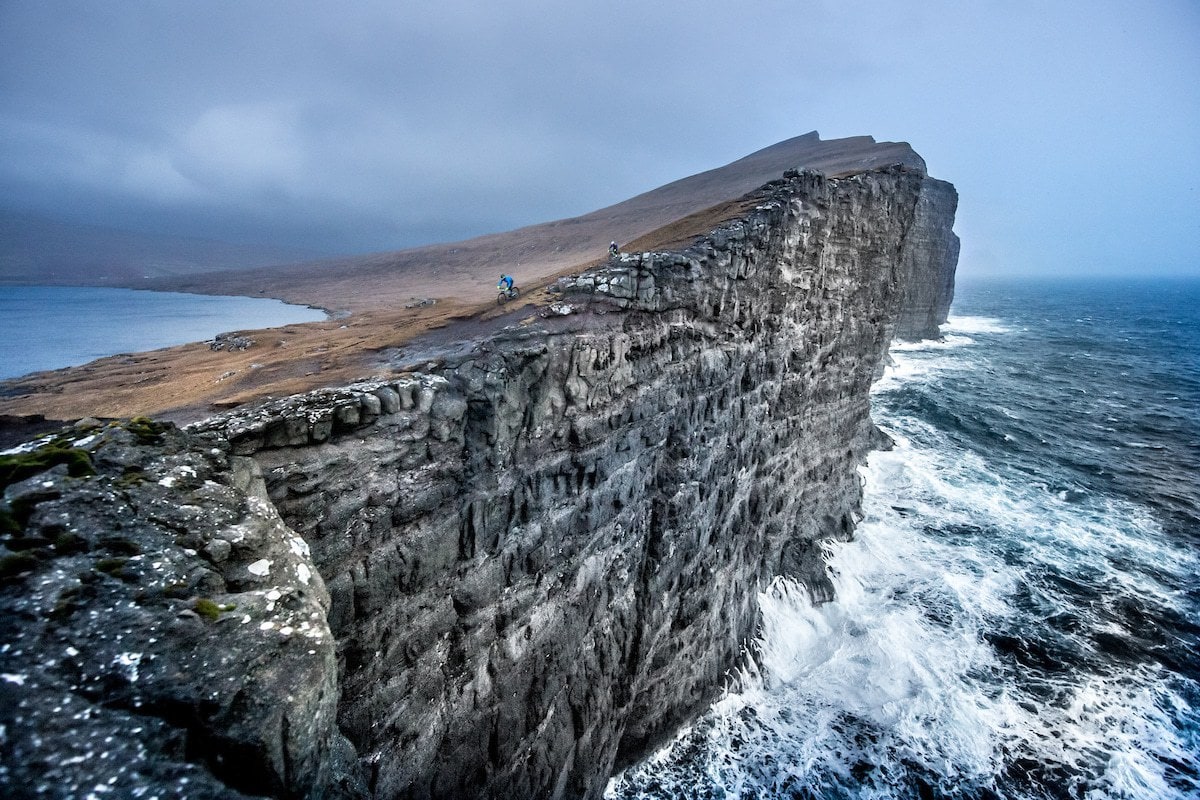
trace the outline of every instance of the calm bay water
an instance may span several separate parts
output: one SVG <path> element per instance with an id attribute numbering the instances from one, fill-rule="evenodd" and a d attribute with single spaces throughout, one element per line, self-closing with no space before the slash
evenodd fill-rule
<path id="1" fill-rule="evenodd" d="M 874 419 L 897 440 L 894 451 L 874 453 L 862 471 L 866 482 L 865 518 L 853 542 L 828 547 L 837 600 L 813 607 L 803 589 L 781 579 L 762 597 L 763 621 L 756 652 L 724 698 L 672 745 L 610 785 L 608 795 L 620 798 L 1194 798 L 1200 796 L 1200 280 L 1134 283 L 992 283 L 961 286 L 942 342 L 896 345 L 893 366 L 873 390 Z"/>
<path id="2" fill-rule="evenodd" d="M 85 363 L 97 358 L 128 352 L 137 352 L 210 339 L 221 332 L 271 327 L 326 319 L 324 312 L 271 299 L 214 296 L 87 287 L 0 287 L 0 379 Z"/>

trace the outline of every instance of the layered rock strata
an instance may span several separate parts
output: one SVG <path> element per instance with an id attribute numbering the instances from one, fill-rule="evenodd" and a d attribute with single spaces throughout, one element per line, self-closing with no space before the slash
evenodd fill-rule
<path id="1" fill-rule="evenodd" d="M 9 674 L 6 746 L 34 765 L 73 745 L 67 735 L 31 738 L 48 724 L 41 692 L 72 699 L 115 735 L 145 718 L 154 732 L 131 737 L 147 754 L 139 773 L 148 782 L 186 773 L 213 790 L 292 797 L 599 797 L 612 771 L 641 756 L 714 700 L 755 631 L 757 594 L 778 574 L 799 576 L 817 596 L 829 595 L 820 543 L 851 536 L 862 493 L 856 468 L 876 440 L 867 393 L 894 336 L 933 335 L 950 302 L 957 251 L 953 187 L 900 166 L 839 179 L 792 171 L 748 200 L 746 213 L 678 252 L 630 254 L 557 284 L 558 301 L 532 318 L 394 379 L 294 397 L 216 418 L 144 455 L 147 500 L 126 501 L 112 486 L 125 472 L 31 477 L 5 490 L 33 559 L 8 571 L 2 597 L 6 613 L 22 613 L 22 654 L 0 653 L 0 669 Z M 47 617 L 107 546 L 96 532 L 75 555 L 58 550 L 57 532 L 117 524 L 101 511 L 123 501 L 147 539 L 123 566 L 132 576 L 93 575 L 101 615 L 119 614 L 120 644 L 91 644 L 84 668 L 60 655 L 98 637 L 87 605 Z M 163 564 L 172 564 L 174 595 L 146 589 Z M 94 763 L 64 775 L 78 781 L 109 779 Z M 107 465 L 111 443 L 72 444 Z M 117 702 L 87 681 L 105 681 L 129 699 Z M 6 755 L 0 785 L 23 774 Z M 132 675 L 119 655 L 135 648 L 142 654 Z M 191 631 L 166 641 L 154 626 Z M 53 484 L 37 503 L 37 481 Z"/>

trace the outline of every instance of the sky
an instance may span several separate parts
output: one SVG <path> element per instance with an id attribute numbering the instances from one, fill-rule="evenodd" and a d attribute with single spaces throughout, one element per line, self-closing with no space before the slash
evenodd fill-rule
<path id="1" fill-rule="evenodd" d="M 478 3 L 359 0 L 351 3 L 151 0 L 0 0 L 0 209 L 134 230 L 295 247 L 327 255 L 378 251 L 462 238 L 582 214 L 814 129 L 824 138 L 869 134 L 880 140 L 909 141 L 935 175 L 959 189 L 960 276 L 1200 273 L 1200 1 L 1055 2 L 1019 0 L 932 0 L 920 3 L 796 0 Z"/>

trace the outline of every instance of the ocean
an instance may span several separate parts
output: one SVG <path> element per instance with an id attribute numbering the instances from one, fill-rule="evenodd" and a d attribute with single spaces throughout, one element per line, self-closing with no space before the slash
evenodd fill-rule
<path id="1" fill-rule="evenodd" d="M 781 578 L 761 597 L 762 623 L 752 654 L 712 710 L 651 759 L 609 783 L 608 798 L 1200 798 L 1200 280 L 1134 282 L 977 282 L 960 285 L 942 341 L 893 346 L 893 364 L 872 391 L 873 418 L 897 443 L 891 451 L 873 453 L 865 467 L 865 517 L 852 541 L 827 547 L 837 599 L 815 607 L 801 588 Z"/>
<path id="2" fill-rule="evenodd" d="M 148 350 L 210 339 L 221 332 L 272 327 L 326 319 L 325 312 L 272 299 L 214 296 L 108 288 L 35 286 L 31 287 L 0 287 L 0 380 L 40 371 L 82 364 L 100 357 Z"/>

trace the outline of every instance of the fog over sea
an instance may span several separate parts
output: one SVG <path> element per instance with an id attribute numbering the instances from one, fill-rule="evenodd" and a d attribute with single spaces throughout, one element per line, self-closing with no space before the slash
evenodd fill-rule
<path id="1" fill-rule="evenodd" d="M 755 654 L 711 711 L 652 759 L 609 785 L 613 798 L 1192 798 L 1200 796 L 1200 280 L 1133 282 L 995 282 L 960 285 L 943 341 L 893 346 L 894 363 L 873 390 L 873 417 L 897 442 L 892 451 L 874 453 L 862 471 L 866 483 L 865 516 L 853 542 L 828 547 L 837 600 L 814 608 L 802 589 L 780 579 L 760 600 L 764 616 Z"/>
<path id="2" fill-rule="evenodd" d="M 144 351 L 210 339 L 221 332 L 272 327 L 326 319 L 325 312 L 266 298 L 232 297 L 88 287 L 0 287 L 0 380 L 40 371 L 77 365 L 106 356 Z"/>

